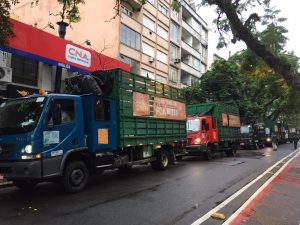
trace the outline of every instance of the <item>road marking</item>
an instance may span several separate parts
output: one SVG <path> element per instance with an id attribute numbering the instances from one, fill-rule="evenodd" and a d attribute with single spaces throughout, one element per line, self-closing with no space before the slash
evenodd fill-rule
<path id="1" fill-rule="evenodd" d="M 198 219 L 191 224 L 192 225 L 199 225 L 206 221 L 206 220 L 210 218 L 213 213 L 218 212 L 233 200 L 240 195 L 245 191 L 253 184 L 260 179 L 275 167 L 289 157 L 294 154 L 295 154 L 295 150 L 294 152 L 292 152 L 288 155 L 270 167 L 264 172 L 256 178 L 242 188 L 238 191 L 232 195 L 220 204 L 214 208 Z M 299 155 L 299 152 L 298 153 Z M 297 156 L 297 153 L 296 154 Z"/>
<path id="2" fill-rule="evenodd" d="M 284 170 L 290 162 L 300 154 L 300 152 L 298 152 L 291 158 L 287 161 L 285 165 L 284 165 L 269 179 L 249 198 L 241 207 L 226 220 L 222 225 L 229 225 L 242 211 L 243 210 L 247 207 L 252 200 L 260 193 L 280 174 L 282 170 Z"/>

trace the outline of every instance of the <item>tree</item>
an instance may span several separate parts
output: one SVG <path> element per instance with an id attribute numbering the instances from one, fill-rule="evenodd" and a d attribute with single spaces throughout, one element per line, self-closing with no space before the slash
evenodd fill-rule
<path id="1" fill-rule="evenodd" d="M 8 44 L 8 40 L 9 38 L 14 36 L 14 34 L 12 30 L 12 25 L 9 20 L 11 6 L 16 4 L 19 3 L 19 0 L 4 0 L 0 1 L 0 45 L 6 45 Z M 64 23 L 67 27 L 70 23 L 74 23 L 79 22 L 81 18 L 80 19 L 79 5 L 85 3 L 84 0 L 57 0 L 58 4 L 62 4 L 62 11 L 58 14 L 54 16 L 60 16 L 62 20 L 58 23 Z M 66 19 L 68 22 L 67 24 L 65 21 Z"/>
<path id="2" fill-rule="evenodd" d="M 0 45 L 7 45 L 8 43 L 8 39 L 9 37 L 13 37 L 14 35 L 11 28 L 12 26 L 13 25 L 9 22 L 9 18 L 11 5 L 14 5 L 18 3 L 18 0 L 4 0 L 0 1 Z"/>
<path id="3" fill-rule="evenodd" d="M 233 36 L 232 41 L 233 43 L 239 40 L 244 41 L 249 49 L 251 49 L 256 55 L 260 57 L 272 68 L 276 71 L 276 73 L 282 76 L 289 86 L 299 89 L 300 87 L 300 77 L 299 73 L 293 70 L 288 62 L 267 49 L 257 38 L 254 31 L 255 31 L 256 24 L 260 19 L 257 13 L 252 13 L 245 19 L 243 18 L 247 12 L 248 9 L 253 7 L 262 6 L 265 8 L 266 18 L 272 19 L 273 13 L 277 11 L 270 9 L 270 4 L 271 0 L 202 0 L 202 5 L 217 6 L 217 10 L 218 16 L 216 20 L 220 32 L 228 32 L 231 30 Z M 0 30 L 4 29 L 3 33 L 0 37 L 0 43 L 7 43 L 7 37 L 12 36 L 11 28 L 9 23 L 4 23 L 4 27 Z M 9 4 L 4 4 L 4 10 L 0 11 L 0 21 L 6 21 L 10 7 L 8 0 L 4 0 Z M 180 0 L 173 0 L 172 6 L 175 10 L 180 4 Z M 76 0 L 60 0 L 64 2 L 76 2 Z M 145 5 L 146 0 L 138 0 Z M 116 3 L 121 4 L 122 0 L 116 0 Z"/>

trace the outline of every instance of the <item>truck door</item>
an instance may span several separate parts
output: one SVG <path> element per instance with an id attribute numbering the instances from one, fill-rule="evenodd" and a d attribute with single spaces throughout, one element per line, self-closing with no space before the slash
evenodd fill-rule
<path id="1" fill-rule="evenodd" d="M 75 109 L 75 99 L 54 99 L 50 104 L 47 117 L 45 123 L 45 128 L 43 132 L 43 169 L 44 177 L 55 175 L 60 172 L 60 164 L 64 153 L 69 150 L 78 148 L 78 146 L 83 144 L 80 138 L 83 134 L 83 130 L 79 127 L 82 127 L 76 121 L 76 113 L 74 113 L 79 111 Z M 82 130 L 82 133 L 79 131 Z"/>
<path id="2" fill-rule="evenodd" d="M 116 127 L 116 116 L 115 101 L 107 99 L 105 99 L 101 97 L 95 97 L 94 102 L 94 123 L 93 132 L 97 134 L 97 136 L 95 140 L 94 146 L 98 146 L 96 148 L 96 152 L 98 152 L 110 150 L 114 150 L 117 148 Z"/>
<path id="3" fill-rule="evenodd" d="M 201 139 L 202 141 L 200 142 L 204 143 L 208 141 L 209 139 L 209 124 L 207 119 L 205 118 L 204 117 L 201 121 Z"/>

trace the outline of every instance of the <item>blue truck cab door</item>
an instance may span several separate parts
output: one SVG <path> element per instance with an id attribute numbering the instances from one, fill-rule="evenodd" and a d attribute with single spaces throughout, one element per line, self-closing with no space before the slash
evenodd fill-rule
<path id="1" fill-rule="evenodd" d="M 112 98 L 94 95 L 83 96 L 83 100 L 85 119 L 85 127 L 87 138 L 87 144 L 89 151 L 94 153 L 96 157 L 104 159 L 104 158 L 108 159 L 103 161 L 103 164 L 110 164 L 112 161 L 113 151 L 117 150 L 117 126 L 116 105 L 116 101 Z"/>
<path id="2" fill-rule="evenodd" d="M 76 96 L 68 95 L 54 95 L 50 100 L 47 108 L 43 126 L 44 126 L 43 133 L 43 150 L 42 154 L 43 164 L 43 177 L 45 178 L 59 175 L 63 172 L 61 170 L 62 160 L 65 154 L 71 150 L 80 148 L 84 146 L 84 127 L 83 120 L 82 105 L 80 97 Z"/>

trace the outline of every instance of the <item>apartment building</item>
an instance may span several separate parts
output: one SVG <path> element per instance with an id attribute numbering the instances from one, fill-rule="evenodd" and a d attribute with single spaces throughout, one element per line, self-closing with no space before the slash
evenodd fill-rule
<path id="1" fill-rule="evenodd" d="M 179 12 L 172 11 L 170 0 L 148 0 L 144 6 L 139 0 L 130 0 L 122 1 L 120 6 L 116 5 L 116 0 L 94 0 L 88 1 L 79 7 L 81 14 L 81 22 L 72 24 L 67 28 L 66 39 L 82 45 L 86 47 L 90 47 L 96 51 L 113 58 L 119 59 L 131 65 L 131 71 L 157 80 L 161 82 L 170 84 L 179 87 L 187 85 L 191 85 L 198 80 L 207 68 L 207 24 L 196 12 L 194 3 L 187 0 L 182 0 L 182 6 Z M 61 20 L 59 16 L 55 16 L 61 11 L 62 6 L 55 1 L 51 0 L 24 0 L 12 9 L 12 13 L 21 21 L 53 34 L 58 35 L 58 27 L 56 23 Z M 119 9 L 120 16 L 115 16 Z"/>

